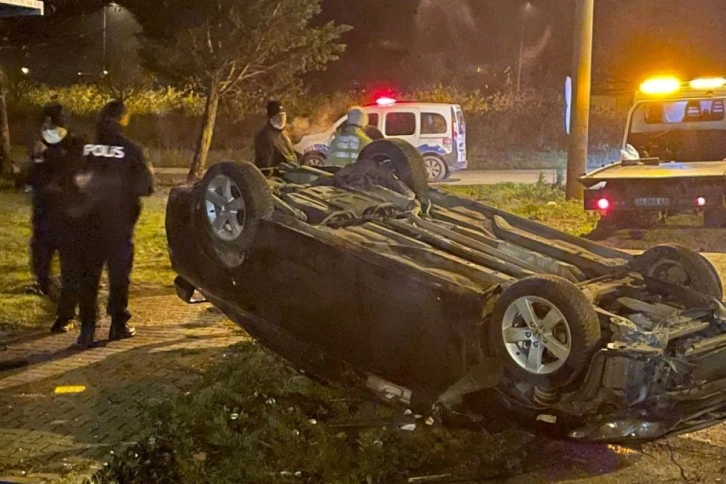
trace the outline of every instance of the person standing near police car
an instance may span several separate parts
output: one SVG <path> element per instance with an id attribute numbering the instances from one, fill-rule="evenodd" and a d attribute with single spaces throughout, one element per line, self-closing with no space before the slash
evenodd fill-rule
<path id="1" fill-rule="evenodd" d="M 365 129 L 368 124 L 368 115 L 361 107 L 354 107 L 349 110 L 346 122 L 340 131 L 336 133 L 330 145 L 329 153 L 325 164 L 331 166 L 343 167 L 347 166 L 355 162 L 363 148 L 372 142 Z"/>
<path id="2" fill-rule="evenodd" d="M 84 146 L 85 169 L 78 181 L 90 207 L 76 238 L 81 244 L 75 251 L 82 250 L 82 257 L 78 257 L 76 286 L 81 324 L 81 333 L 78 339 L 78 346 L 85 348 L 96 346 L 95 332 L 98 290 L 103 267 L 107 264 L 110 290 L 107 313 L 111 318 L 110 341 L 133 337 L 136 329 L 128 325 L 131 315 L 128 309 L 129 287 L 134 254 L 133 235 L 136 223 L 141 212 L 140 197 L 150 196 L 153 192 L 153 177 L 140 147 L 124 136 L 123 129 L 129 124 L 129 114 L 122 101 L 110 101 L 101 111 L 98 121 L 95 142 Z"/>
<path id="3" fill-rule="evenodd" d="M 290 139 L 284 132 L 287 122 L 287 114 L 282 104 L 278 101 L 269 101 L 266 107 L 268 120 L 264 128 L 255 136 L 255 163 L 258 168 L 263 169 L 274 168 L 283 163 L 297 164 L 298 160 Z"/>

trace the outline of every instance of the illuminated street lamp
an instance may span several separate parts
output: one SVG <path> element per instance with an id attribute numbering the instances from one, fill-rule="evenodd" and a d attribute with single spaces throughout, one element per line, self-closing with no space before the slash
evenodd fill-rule
<path id="1" fill-rule="evenodd" d="M 22 67 L 21 70 L 22 74 L 27 75 L 25 76 L 29 75 L 30 71 L 31 70 L 27 67 Z"/>

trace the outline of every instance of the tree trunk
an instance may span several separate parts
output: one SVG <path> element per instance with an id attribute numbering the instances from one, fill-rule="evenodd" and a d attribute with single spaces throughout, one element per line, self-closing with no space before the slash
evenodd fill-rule
<path id="1" fill-rule="evenodd" d="M 210 85 L 204 113 L 202 127 L 194 158 L 187 177 L 187 181 L 192 182 L 201 179 L 206 170 L 208 154 L 210 149 L 215 127 L 218 109 L 220 93 L 218 84 L 213 80 Z"/>
<path id="2" fill-rule="evenodd" d="M 7 112 L 6 93 L 6 80 L 2 66 L 0 64 L 0 152 L 1 172 L 3 177 L 12 177 L 13 173 L 13 164 L 11 156 L 11 147 L 9 125 L 9 121 Z"/>

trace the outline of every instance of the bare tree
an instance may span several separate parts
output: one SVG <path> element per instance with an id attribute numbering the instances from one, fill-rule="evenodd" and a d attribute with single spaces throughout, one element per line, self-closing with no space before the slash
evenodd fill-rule
<path id="1" fill-rule="evenodd" d="M 293 84 L 300 74 L 314 70 L 324 69 L 327 63 L 337 59 L 345 46 L 338 42 L 339 36 L 349 28 L 328 23 L 319 27 L 310 24 L 320 11 L 320 0 L 213 0 L 202 2 L 195 0 L 163 0 L 156 2 L 145 0 L 127 0 L 122 2 L 134 15 L 143 28 L 140 53 L 144 66 L 164 78 L 172 80 L 183 86 L 190 86 L 205 96 L 206 103 L 195 155 L 188 176 L 190 180 L 199 178 L 205 171 L 220 102 L 223 97 L 254 92 L 262 87 L 270 88 Z"/>

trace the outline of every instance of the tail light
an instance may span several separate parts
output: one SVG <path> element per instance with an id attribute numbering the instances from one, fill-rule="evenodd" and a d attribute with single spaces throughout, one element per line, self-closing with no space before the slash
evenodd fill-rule
<path id="1" fill-rule="evenodd" d="M 610 201 L 606 198 L 602 198 L 597 201 L 597 206 L 598 210 L 605 211 L 607 211 L 610 207 L 611 206 Z"/>

